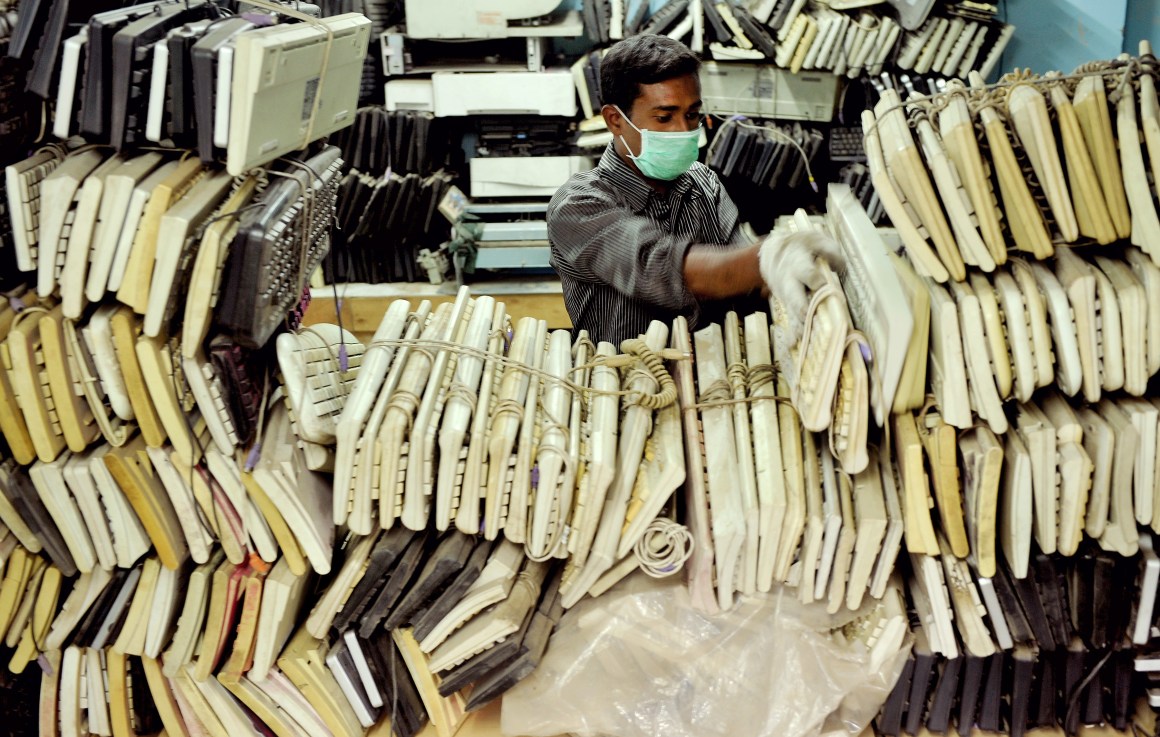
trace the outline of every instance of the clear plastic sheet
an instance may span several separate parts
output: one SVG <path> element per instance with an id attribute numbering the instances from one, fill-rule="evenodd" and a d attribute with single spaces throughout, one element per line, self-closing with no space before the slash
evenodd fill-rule
<path id="1" fill-rule="evenodd" d="M 789 588 L 756 597 L 745 597 L 729 612 L 709 616 L 693 608 L 687 590 L 677 578 L 658 581 L 636 574 L 602 596 L 583 601 L 565 615 L 538 669 L 503 697 L 501 726 L 504 734 L 549 737 L 560 735 L 635 737 L 699 737 L 739 735 L 789 737 L 859 734 L 877 714 L 901 672 L 909 649 L 909 641 L 899 652 L 884 658 L 878 672 L 870 672 L 868 651 L 860 641 L 848 643 L 829 634 L 851 620 L 857 613 L 828 615 L 823 605 L 801 605 Z"/>

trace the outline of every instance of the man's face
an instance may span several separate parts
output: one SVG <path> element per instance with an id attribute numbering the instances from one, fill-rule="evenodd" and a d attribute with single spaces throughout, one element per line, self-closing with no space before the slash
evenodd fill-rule
<path id="1" fill-rule="evenodd" d="M 639 86 L 640 93 L 630 108 L 623 111 L 637 128 L 665 132 L 682 132 L 696 129 L 700 123 L 702 103 L 699 79 L 698 75 L 686 75 L 661 82 Z M 639 155 L 641 150 L 641 135 L 622 116 L 614 106 L 606 105 L 602 110 L 607 126 L 614 136 L 617 151 L 623 156 L 626 152 L 621 137 L 634 155 Z"/>

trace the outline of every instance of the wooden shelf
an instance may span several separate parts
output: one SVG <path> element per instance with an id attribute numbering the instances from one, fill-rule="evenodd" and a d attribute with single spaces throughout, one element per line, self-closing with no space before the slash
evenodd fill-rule
<path id="1" fill-rule="evenodd" d="M 337 323 L 334 293 L 336 289 L 342 304 L 342 325 L 361 339 L 371 337 L 389 306 L 395 299 L 407 299 L 414 305 L 425 298 L 435 305 L 454 300 L 457 289 L 455 284 L 402 283 L 381 285 L 351 284 L 312 288 L 312 300 L 304 318 L 304 324 Z M 549 329 L 567 329 L 572 326 L 564 304 L 559 279 L 554 276 L 517 279 L 495 279 L 469 284 L 473 295 L 489 295 L 504 302 L 513 321 L 525 316 L 531 316 L 547 320 Z"/>

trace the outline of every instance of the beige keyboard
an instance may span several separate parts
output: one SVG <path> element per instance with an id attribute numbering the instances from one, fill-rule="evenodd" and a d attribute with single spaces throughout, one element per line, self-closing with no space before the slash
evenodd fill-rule
<path id="1" fill-rule="evenodd" d="M 35 271 L 37 267 L 40 222 L 41 188 L 43 180 L 61 164 L 62 158 L 58 150 L 50 148 L 39 151 L 29 158 L 5 168 L 8 211 L 12 220 L 13 241 L 16 254 L 17 268 L 24 272 Z"/>
<path id="2" fill-rule="evenodd" d="M 773 305 L 773 324 L 775 356 L 791 356 L 792 366 L 786 374 L 794 404 L 802 418 L 803 427 L 810 431 L 819 432 L 826 430 L 831 422 L 834 399 L 849 327 L 849 319 L 844 296 L 837 278 L 825 263 L 820 260 L 816 263 L 826 276 L 825 292 L 816 292 L 812 298 L 811 309 L 806 317 L 808 323 L 798 344 L 789 347 L 786 332 L 788 321 L 784 306 L 779 303 Z"/>
<path id="3" fill-rule="evenodd" d="M 853 336 L 848 345 L 843 358 L 835 400 L 833 416 L 829 430 L 829 441 L 831 453 L 837 458 L 843 472 L 853 475 L 865 470 L 869 462 L 867 447 L 870 385 L 866 362 L 864 357 L 865 343 Z"/>
<path id="4" fill-rule="evenodd" d="M 51 462 L 64 450 L 66 443 L 51 391 L 40 332 L 39 317 L 51 310 L 60 315 L 59 305 L 50 306 L 43 310 L 27 310 L 18 317 L 0 351 L 16 401 L 23 413 L 37 457 L 44 462 Z"/>
<path id="5" fill-rule="evenodd" d="M 67 236 L 71 226 L 70 213 L 75 217 L 75 205 L 85 178 L 96 169 L 105 158 L 99 150 L 90 149 L 69 156 L 40 182 L 40 212 L 36 263 L 37 269 L 37 292 L 42 297 L 49 297 L 55 289 L 67 248 L 62 246 L 61 239 Z"/>
<path id="6" fill-rule="evenodd" d="M 287 399 L 300 435 L 305 440 L 315 443 L 334 443 L 335 423 L 343 408 L 357 378 L 365 348 L 352 334 L 334 325 L 323 324 L 305 328 L 297 334 L 283 333 L 277 340 L 279 366 Z"/>
<path id="7" fill-rule="evenodd" d="M 890 252 L 859 202 L 846 185 L 832 184 L 828 191 L 827 207 L 829 224 L 843 250 L 847 266 L 840 275 L 854 326 L 866 336 L 866 351 L 878 368 L 870 377 L 871 402 L 876 423 L 881 425 L 896 402 L 910 344 L 916 339 L 920 322 L 929 322 L 918 315 L 912 300 L 908 298 L 905 275 L 898 273 Z"/>
<path id="8" fill-rule="evenodd" d="M 964 344 L 961 336 L 960 319 L 956 304 L 946 288 L 928 279 L 926 284 L 931 300 L 931 316 L 930 385 L 943 418 L 948 423 L 961 429 L 970 427 L 972 420 L 966 368 L 964 360 Z"/>

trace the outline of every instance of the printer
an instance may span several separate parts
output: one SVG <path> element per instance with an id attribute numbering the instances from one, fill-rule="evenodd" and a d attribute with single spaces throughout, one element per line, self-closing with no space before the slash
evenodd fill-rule
<path id="1" fill-rule="evenodd" d="M 402 27 L 396 25 L 380 35 L 383 71 L 386 77 L 447 71 L 475 72 L 484 71 L 522 71 L 537 72 L 543 69 L 550 49 L 550 40 L 543 37 L 516 37 L 481 39 L 415 39 L 406 35 Z"/>
<path id="2" fill-rule="evenodd" d="M 752 117 L 821 122 L 830 122 L 834 116 L 838 87 L 836 75 L 828 72 L 812 71 L 795 74 L 769 63 L 721 63 L 706 60 L 702 66 L 700 78 L 705 112 L 726 116 L 736 114 Z"/>
<path id="3" fill-rule="evenodd" d="M 552 156 L 475 157 L 470 160 L 470 173 L 471 191 L 473 198 L 520 197 L 550 197 L 574 174 L 591 169 L 595 162 L 590 156 Z"/>
<path id="4" fill-rule="evenodd" d="M 407 36 L 419 39 L 442 38 L 479 39 L 486 38 L 540 36 L 547 37 L 577 37 L 583 34 L 583 24 L 578 10 L 568 9 L 566 0 L 405 0 Z"/>
<path id="5" fill-rule="evenodd" d="M 387 110 L 418 110 L 432 112 L 435 117 L 458 117 L 484 115 L 531 115 L 573 117 L 577 113 L 576 92 L 571 74 L 566 70 L 549 69 L 542 72 L 436 72 L 428 79 L 392 78 L 384 84 Z"/>

